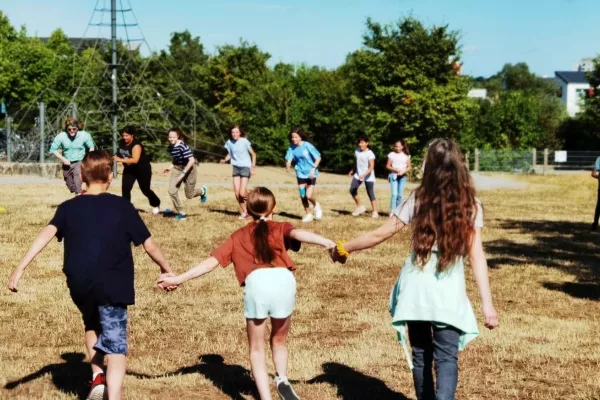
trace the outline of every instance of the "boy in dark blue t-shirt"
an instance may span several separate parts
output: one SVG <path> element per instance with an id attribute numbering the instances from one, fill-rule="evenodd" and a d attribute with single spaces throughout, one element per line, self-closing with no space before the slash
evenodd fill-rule
<path id="1" fill-rule="evenodd" d="M 64 271 L 71 297 L 82 314 L 84 324 L 86 345 L 91 361 L 93 376 L 89 399 L 101 399 L 106 388 L 110 399 L 120 399 L 124 375 L 127 351 L 127 305 L 134 305 L 134 268 L 131 243 L 138 247 L 141 243 L 152 260 L 161 268 L 161 276 L 171 275 L 171 269 L 136 210 L 128 200 L 106 192 L 112 180 L 112 160 L 109 153 L 100 151 L 89 152 L 82 164 L 82 177 L 88 188 L 86 195 L 73 198 L 61 204 L 49 224 L 37 237 L 19 265 L 10 276 L 8 286 L 10 290 L 15 292 L 25 269 L 40 251 L 56 236 L 60 242 L 64 239 Z M 104 373 L 104 359 L 106 355 L 106 377 Z"/>

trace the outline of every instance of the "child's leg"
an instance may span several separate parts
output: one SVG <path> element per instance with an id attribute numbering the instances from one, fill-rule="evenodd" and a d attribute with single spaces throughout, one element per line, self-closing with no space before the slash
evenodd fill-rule
<path id="1" fill-rule="evenodd" d="M 454 400 L 458 381 L 458 367 L 457 360 L 458 346 L 460 335 L 460 331 L 451 326 L 441 329 L 433 326 L 433 352 L 436 368 L 436 400 Z"/>
<path id="2" fill-rule="evenodd" d="M 168 193 L 172 201 L 175 212 L 179 213 L 183 213 L 183 207 L 180 199 L 178 195 L 179 187 L 181 186 L 181 182 L 178 183 L 178 178 L 181 174 L 181 170 L 174 168 L 172 172 L 170 177 L 169 184 Z"/>
<path id="3" fill-rule="evenodd" d="M 435 395 L 432 368 L 433 358 L 433 348 L 431 326 L 429 322 L 416 321 L 414 322 L 408 322 L 408 333 L 412 351 L 413 363 L 414 367 L 413 372 L 413 378 L 417 400 L 431 400 L 435 399 Z"/>
<path id="4" fill-rule="evenodd" d="M 98 332 L 91 330 L 85 330 L 85 339 L 86 347 L 88 354 L 90 358 L 90 362 L 93 375 L 104 372 L 103 370 L 104 364 L 104 353 L 96 351 L 94 347 L 98 339 Z"/>
<path id="5" fill-rule="evenodd" d="M 271 325 L 272 327 L 270 341 L 274 365 L 277 375 L 281 377 L 287 377 L 288 355 L 288 351 L 286 346 L 286 342 L 291 323 L 291 316 L 283 319 L 271 318 Z"/>
<path id="6" fill-rule="evenodd" d="M 240 199 L 240 195 L 241 177 L 239 176 L 233 176 L 232 180 L 233 180 L 234 195 L 235 195 L 237 201 L 239 206 L 242 213 L 245 213 L 243 206 L 242 208 L 242 203 Z"/>
<path id="7" fill-rule="evenodd" d="M 398 191 L 396 201 L 396 207 L 400 205 L 402 201 L 404 191 L 407 181 L 406 175 L 400 179 L 398 179 Z"/>
<path id="8" fill-rule="evenodd" d="M 360 200 L 358 196 L 358 189 L 360 186 L 362 182 L 359 180 L 353 177 L 349 191 L 353 198 L 358 208 L 359 206 L 360 208 Z"/>
<path id="9" fill-rule="evenodd" d="M 367 192 L 369 198 L 371 203 L 372 209 L 373 212 L 377 212 L 377 206 L 375 194 L 374 190 L 375 182 L 371 182 L 365 181 L 365 185 Z"/>
<path id="10" fill-rule="evenodd" d="M 307 200 L 315 206 L 317 202 L 316 201 L 315 190 L 315 186 L 310 184 L 306 186 L 306 194 Z"/>
<path id="11" fill-rule="evenodd" d="M 266 319 L 247 319 L 247 329 L 250 359 L 252 374 L 254 378 L 261 400 L 270 400 L 272 399 L 269 386 L 269 378 L 267 370 L 265 357 L 266 357 L 265 345 Z"/>
<path id="12" fill-rule="evenodd" d="M 108 399 L 113 400 L 119 400 L 122 396 L 122 389 L 126 371 L 126 354 L 109 354 L 106 356 L 107 360 L 107 369 L 106 376 Z"/>
<path id="13" fill-rule="evenodd" d="M 189 199 L 202 196 L 203 192 L 202 189 L 196 189 L 197 179 L 197 170 L 196 166 L 193 166 L 184 179 L 184 190 L 186 198 Z"/>
<path id="14" fill-rule="evenodd" d="M 242 212 L 246 214 L 247 212 L 247 207 L 246 203 L 247 195 L 247 187 L 249 180 L 249 178 L 245 177 L 241 177 L 240 180 L 240 184 L 239 188 L 238 199 Z"/>
<path id="15" fill-rule="evenodd" d="M 388 179 L 390 183 L 391 192 L 390 205 L 390 213 L 391 213 L 395 210 L 396 206 L 396 201 L 398 194 L 398 188 L 397 179 L 393 178 L 395 174 L 390 174 Z"/>
<path id="16" fill-rule="evenodd" d="M 310 214 L 310 210 L 309 203 L 307 197 L 307 187 L 306 183 L 299 183 L 298 186 L 299 194 L 306 214 Z"/>

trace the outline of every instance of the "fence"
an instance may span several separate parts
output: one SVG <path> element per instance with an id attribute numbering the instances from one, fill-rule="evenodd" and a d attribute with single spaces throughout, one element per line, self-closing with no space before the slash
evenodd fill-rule
<path id="1" fill-rule="evenodd" d="M 521 150 L 484 150 L 476 149 L 475 151 L 466 153 L 465 156 L 469 169 L 475 172 L 498 172 L 552 174 L 579 171 L 592 170 L 596 160 L 600 155 L 600 151 L 580 151 L 539 149 Z"/>

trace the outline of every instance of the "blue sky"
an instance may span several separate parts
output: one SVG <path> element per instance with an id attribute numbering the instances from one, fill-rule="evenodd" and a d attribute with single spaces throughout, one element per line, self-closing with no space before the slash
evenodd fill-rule
<path id="1" fill-rule="evenodd" d="M 343 63 L 347 54 L 360 47 L 367 17 L 383 23 L 394 22 L 403 16 L 412 15 L 431 25 L 449 24 L 452 29 L 460 31 L 464 65 L 463 73 L 487 76 L 494 74 L 506 63 L 527 62 L 533 71 L 541 75 L 553 76 L 555 70 L 571 70 L 576 61 L 600 54 L 600 24 L 596 23 L 600 11 L 600 1 L 596 0 L 247 0 L 117 0 L 117 4 L 132 5 L 145 37 L 154 51 L 168 46 L 170 32 L 188 29 L 195 36 L 200 36 L 207 50 L 212 53 L 217 45 L 237 43 L 241 37 L 273 55 L 272 62 L 304 63 L 334 68 Z M 0 8 L 16 27 L 25 24 L 31 35 L 47 36 L 59 26 L 71 37 L 83 36 L 97 0 L 2 0 Z M 109 36 L 109 28 L 90 27 L 86 37 Z M 99 7 L 109 7 L 111 0 L 98 0 Z M 130 36 L 140 38 L 138 28 L 130 28 Z M 101 13 L 96 13 L 94 20 L 99 21 Z M 104 21 L 109 22 L 109 14 L 104 14 Z M 124 30 L 118 34 L 124 38 Z"/>

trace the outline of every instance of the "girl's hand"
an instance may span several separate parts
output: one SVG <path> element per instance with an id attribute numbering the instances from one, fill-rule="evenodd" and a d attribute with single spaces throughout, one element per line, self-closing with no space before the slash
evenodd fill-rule
<path id="1" fill-rule="evenodd" d="M 223 159 L 221 161 L 220 159 L 220 164 L 224 164 L 227 162 L 225 161 L 227 160 Z"/>
<path id="2" fill-rule="evenodd" d="M 255 175 L 256 171 L 255 173 L 255 167 L 253 167 L 255 166 L 251 167 L 250 172 L 251 177 Z"/>
<path id="3" fill-rule="evenodd" d="M 181 283 L 178 276 L 177 276 L 172 273 L 162 273 L 157 280 L 157 286 L 162 289 L 166 291 L 171 291 L 177 288 Z"/>
<path id="4" fill-rule="evenodd" d="M 365 175 L 359 175 L 359 178 L 357 178 L 361 181 L 363 181 L 365 179 Z"/>
<path id="5" fill-rule="evenodd" d="M 315 168 L 312 168 L 310 171 L 309 175 L 309 179 L 310 177 L 311 179 L 314 178 L 316 170 L 315 172 Z"/>
<path id="6" fill-rule="evenodd" d="M 170 172 L 170 168 L 166 168 L 163 172 L 164 174 L 168 174 Z"/>
<path id="7" fill-rule="evenodd" d="M 489 329 L 493 329 L 497 327 L 499 323 L 498 315 L 493 305 L 489 304 L 490 305 L 485 305 L 483 306 L 483 310 L 485 318 L 485 327 Z"/>
<path id="8" fill-rule="evenodd" d="M 348 175 L 349 176 L 353 176 L 354 174 L 353 170 L 352 172 L 351 170 Z"/>
<path id="9" fill-rule="evenodd" d="M 17 292 L 18 290 L 18 284 L 24 272 L 24 271 L 18 268 L 13 271 L 9 277 L 8 284 L 8 289 L 13 292 Z"/>

